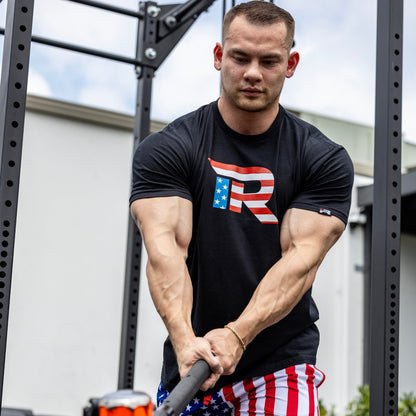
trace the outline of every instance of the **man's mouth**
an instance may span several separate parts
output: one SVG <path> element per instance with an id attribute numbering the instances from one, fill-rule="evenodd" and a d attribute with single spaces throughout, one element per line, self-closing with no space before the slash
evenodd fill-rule
<path id="1" fill-rule="evenodd" d="M 254 97 L 258 96 L 263 93 L 262 92 L 260 89 L 254 88 L 245 88 L 241 90 L 245 95 Z"/>

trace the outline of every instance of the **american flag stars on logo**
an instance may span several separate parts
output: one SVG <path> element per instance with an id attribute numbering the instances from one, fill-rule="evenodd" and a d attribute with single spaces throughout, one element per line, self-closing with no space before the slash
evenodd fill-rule
<path id="1" fill-rule="evenodd" d="M 217 177 L 213 205 L 214 208 L 227 209 L 228 201 L 229 188 L 229 184 L 230 180 L 222 177 Z"/>

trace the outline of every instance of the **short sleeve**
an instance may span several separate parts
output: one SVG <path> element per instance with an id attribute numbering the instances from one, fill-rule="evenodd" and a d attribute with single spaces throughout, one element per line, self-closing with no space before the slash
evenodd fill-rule
<path id="1" fill-rule="evenodd" d="M 323 136 L 322 141 L 315 138 L 311 140 L 311 144 L 305 153 L 302 162 L 304 169 L 303 173 L 304 177 L 300 191 L 295 197 L 290 206 L 292 208 L 298 208 L 310 210 L 329 216 L 333 215 L 339 218 L 346 224 L 348 220 L 348 216 L 351 203 L 351 194 L 354 177 L 353 164 L 348 154 L 344 148 L 331 142 Z"/>
<path id="2" fill-rule="evenodd" d="M 187 199 L 192 200 L 188 182 L 189 162 L 189 146 L 186 141 L 177 135 L 169 134 L 168 130 L 150 135 L 139 145 L 134 155 L 133 161 L 132 184 L 132 190 L 130 198 L 130 204 L 136 199 L 169 196 L 179 196 Z"/>

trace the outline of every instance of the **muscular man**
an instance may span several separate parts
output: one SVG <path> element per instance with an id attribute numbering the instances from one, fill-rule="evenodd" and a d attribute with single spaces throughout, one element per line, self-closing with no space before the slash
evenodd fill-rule
<path id="1" fill-rule="evenodd" d="M 326 254 L 342 233 L 347 222 L 353 177 L 352 164 L 345 150 L 331 141 L 315 128 L 286 111 L 278 102 L 285 79 L 292 77 L 299 62 L 299 54 L 293 50 L 294 21 L 289 13 L 269 2 L 253 1 L 233 7 L 225 16 L 222 42 L 214 47 L 214 66 L 221 74 L 221 93 L 219 99 L 169 124 L 164 130 L 145 139 L 139 147 L 134 158 L 131 212 L 141 231 L 148 254 L 147 276 L 153 301 L 166 326 L 169 336 L 164 345 L 164 361 L 159 396 L 161 401 L 198 359 L 205 359 L 213 372 L 201 387 L 202 392 L 184 411 L 197 415 L 233 413 L 280 415 L 318 415 L 317 387 L 325 376 L 315 366 L 319 335 L 315 322 L 319 313 L 310 293 L 317 270 Z"/>

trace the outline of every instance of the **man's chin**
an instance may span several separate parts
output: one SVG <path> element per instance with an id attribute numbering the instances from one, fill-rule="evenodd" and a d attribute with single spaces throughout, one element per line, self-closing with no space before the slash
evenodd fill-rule
<path id="1" fill-rule="evenodd" d="M 248 112 L 253 112 L 253 113 L 257 112 L 261 112 L 268 109 L 271 106 L 256 100 L 242 100 L 236 105 L 242 110 Z"/>

